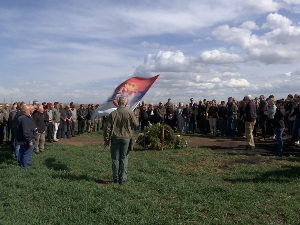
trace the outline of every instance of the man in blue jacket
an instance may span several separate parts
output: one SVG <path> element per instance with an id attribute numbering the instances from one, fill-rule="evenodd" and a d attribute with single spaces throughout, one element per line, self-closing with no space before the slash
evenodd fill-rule
<path id="1" fill-rule="evenodd" d="M 27 105 L 23 106 L 23 115 L 22 115 L 17 119 L 16 128 L 16 140 L 17 140 L 20 147 L 18 161 L 21 168 L 26 169 L 28 165 L 31 165 L 31 158 L 34 147 L 35 136 L 35 132 L 36 128 L 33 120 L 30 113 L 31 113 L 31 107 Z"/>

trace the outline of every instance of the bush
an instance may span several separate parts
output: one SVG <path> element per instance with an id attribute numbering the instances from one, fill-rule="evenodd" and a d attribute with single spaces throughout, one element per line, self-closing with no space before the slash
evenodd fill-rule
<path id="1" fill-rule="evenodd" d="M 161 148 L 162 134 L 162 125 L 160 124 L 155 124 L 153 125 L 148 127 L 148 130 L 145 135 L 141 133 L 136 141 L 136 147 L 139 148 L 143 148 L 155 150 L 160 150 Z M 179 148 L 186 148 L 187 146 L 187 142 L 182 137 L 178 136 L 176 136 L 174 132 L 170 126 L 166 125 L 164 125 L 164 148 L 170 149 Z M 145 141 L 145 145 L 144 147 L 144 143 Z"/>

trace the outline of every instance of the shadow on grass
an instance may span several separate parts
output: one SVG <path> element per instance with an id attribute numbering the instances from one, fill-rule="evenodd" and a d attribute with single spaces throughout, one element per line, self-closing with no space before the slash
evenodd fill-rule
<path id="1" fill-rule="evenodd" d="M 254 178 L 238 178 L 234 179 L 228 178 L 230 179 L 224 179 L 224 181 L 234 183 L 244 182 L 263 183 L 271 182 L 286 183 L 293 182 L 294 179 L 296 179 L 300 178 L 300 167 L 298 166 L 285 166 L 287 167 L 283 167 L 283 169 L 264 172 L 262 173 L 258 176 Z M 257 172 L 254 173 L 250 172 L 245 175 L 249 176 L 253 176 L 253 174 L 257 174 Z"/>
<path id="2" fill-rule="evenodd" d="M 51 177 L 56 178 L 67 180 L 76 181 L 81 181 L 81 180 L 85 181 L 94 182 L 101 185 L 106 185 L 112 182 L 111 181 L 110 179 L 95 179 L 90 177 L 86 175 L 76 175 L 70 174 L 67 174 L 63 175 L 54 175 Z"/>
<path id="3" fill-rule="evenodd" d="M 52 169 L 58 171 L 63 171 L 61 170 L 68 171 L 70 170 L 67 165 L 64 164 L 59 161 L 58 161 L 54 158 L 47 158 L 44 163 L 45 164 L 47 168 Z"/>
<path id="4" fill-rule="evenodd" d="M 0 163 L 4 163 L 5 162 L 7 164 L 13 164 L 14 157 L 14 153 L 11 148 L 9 144 L 4 144 L 0 146 Z"/>

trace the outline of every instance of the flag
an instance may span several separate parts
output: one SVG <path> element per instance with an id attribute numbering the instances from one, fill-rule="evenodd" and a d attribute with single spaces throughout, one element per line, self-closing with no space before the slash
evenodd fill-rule
<path id="1" fill-rule="evenodd" d="M 127 98 L 127 107 L 132 110 L 134 109 L 139 102 L 144 96 L 150 88 L 153 85 L 160 75 L 160 74 L 156 76 L 151 78 L 133 77 L 127 80 L 121 84 L 115 89 L 113 94 L 112 95 L 106 102 L 96 109 L 92 116 L 92 120 L 93 119 L 98 116 L 104 116 L 108 115 L 113 111 L 117 109 L 118 105 L 118 99 L 122 96 Z"/>

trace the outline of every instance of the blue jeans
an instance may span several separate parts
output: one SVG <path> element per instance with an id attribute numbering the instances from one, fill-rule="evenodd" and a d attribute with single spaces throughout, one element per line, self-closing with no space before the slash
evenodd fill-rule
<path id="1" fill-rule="evenodd" d="M 189 132 L 189 119 L 188 118 L 184 118 L 184 132 Z"/>
<path id="2" fill-rule="evenodd" d="M 30 147 L 28 143 L 20 145 L 19 158 L 19 164 L 21 168 L 26 169 L 28 165 L 31 165 L 31 160 L 32 154 L 34 147 L 34 143 L 33 141 L 31 146 Z"/>
<path id="3" fill-rule="evenodd" d="M 18 163 L 19 161 L 19 156 L 20 146 L 16 139 L 14 139 L 13 145 L 14 147 L 15 159 Z"/>
<path id="4" fill-rule="evenodd" d="M 9 125 L 7 125 L 5 126 L 6 132 L 6 141 L 9 141 L 10 133 L 10 129 Z"/>
<path id="5" fill-rule="evenodd" d="M 280 155 L 284 154 L 283 153 L 283 143 L 282 136 L 284 129 L 285 128 L 275 128 L 275 133 L 278 145 L 278 150 L 277 154 Z"/>
<path id="6" fill-rule="evenodd" d="M 68 138 L 70 137 L 71 123 L 70 121 L 66 121 L 66 134 Z"/>
<path id="7" fill-rule="evenodd" d="M 236 135 L 234 124 L 234 122 L 235 118 L 232 116 L 227 119 L 227 124 L 228 136 L 231 137 L 235 137 Z"/>
<path id="8" fill-rule="evenodd" d="M 296 118 L 293 125 L 292 132 L 292 141 L 294 142 L 299 140 L 300 139 L 299 135 L 300 137 L 300 120 Z"/>
<path id="9" fill-rule="evenodd" d="M 111 154 L 112 164 L 113 180 L 122 181 L 128 180 L 127 179 L 127 166 L 128 168 L 129 147 L 130 139 L 114 139 L 113 137 L 111 144 Z"/>

